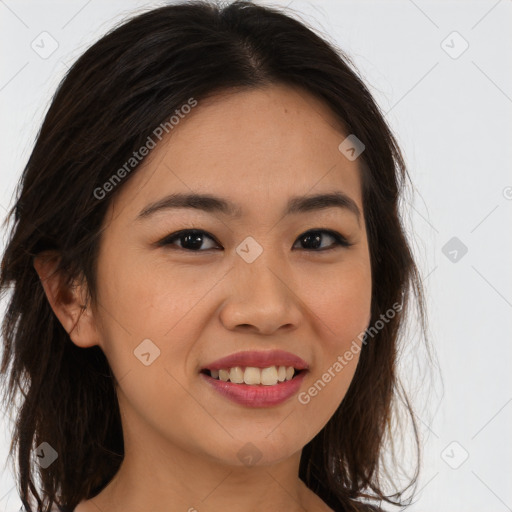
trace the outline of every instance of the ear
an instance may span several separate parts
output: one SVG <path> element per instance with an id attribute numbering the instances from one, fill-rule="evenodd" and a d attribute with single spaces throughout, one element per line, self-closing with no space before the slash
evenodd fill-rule
<path id="1" fill-rule="evenodd" d="M 100 339 L 94 315 L 90 304 L 87 303 L 88 294 L 86 286 L 74 282 L 72 286 L 66 285 L 64 275 L 56 270 L 61 257 L 57 251 L 45 251 L 35 256 L 33 263 L 35 269 L 40 279 L 50 305 L 55 314 L 73 342 L 80 347 L 85 348 L 100 344 Z"/>

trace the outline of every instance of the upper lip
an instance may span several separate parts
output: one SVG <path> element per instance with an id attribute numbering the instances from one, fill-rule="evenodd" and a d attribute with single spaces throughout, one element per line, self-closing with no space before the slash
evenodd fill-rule
<path id="1" fill-rule="evenodd" d="M 236 353 L 214 361 L 201 368 L 201 370 L 217 370 L 231 368 L 238 366 L 243 367 L 250 367 L 265 368 L 273 366 L 291 366 L 298 370 L 308 369 L 309 365 L 301 358 L 291 353 L 281 350 L 271 350 L 267 351 L 245 351 Z"/>

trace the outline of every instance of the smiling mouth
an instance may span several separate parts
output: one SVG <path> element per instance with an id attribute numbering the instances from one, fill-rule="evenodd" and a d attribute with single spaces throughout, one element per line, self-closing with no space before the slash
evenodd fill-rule
<path id="1" fill-rule="evenodd" d="M 248 366 L 246 367 L 236 366 L 236 367 L 214 370 L 205 369 L 200 372 L 218 381 L 229 382 L 236 384 L 245 384 L 249 386 L 269 386 L 278 385 L 291 380 L 307 370 L 298 370 L 291 366 L 272 366 L 264 368 L 252 367 Z"/>

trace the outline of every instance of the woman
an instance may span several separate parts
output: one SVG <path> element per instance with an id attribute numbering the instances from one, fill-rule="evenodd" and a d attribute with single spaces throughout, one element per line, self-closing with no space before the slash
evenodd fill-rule
<path id="1" fill-rule="evenodd" d="M 21 180 L 9 240 L 3 257 L 0 287 L 12 290 L 3 324 L 4 351 L 1 369 L 8 377 L 3 399 L 6 406 L 24 389 L 12 446 L 18 449 L 20 495 L 26 510 L 98 511 L 257 510 L 317 511 L 376 510 L 369 502 L 402 503 L 404 491 L 386 492 L 382 457 L 393 423 L 395 399 L 400 388 L 395 371 L 399 333 L 413 292 L 423 312 L 421 283 L 401 223 L 397 206 L 407 174 L 398 146 L 369 91 L 348 63 L 349 59 L 301 23 L 275 9 L 238 1 L 223 7 L 204 2 L 188 2 L 159 8 L 138 16 L 104 36 L 76 62 L 56 92 Z"/>

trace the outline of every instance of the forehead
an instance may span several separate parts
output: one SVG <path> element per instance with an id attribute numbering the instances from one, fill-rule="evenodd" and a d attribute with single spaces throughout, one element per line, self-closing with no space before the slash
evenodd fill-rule
<path id="1" fill-rule="evenodd" d="M 147 203 L 172 192 L 187 192 L 208 193 L 230 198 L 248 211 L 257 211 L 263 203 L 270 207 L 275 202 L 279 202 L 278 208 L 290 196 L 329 191 L 333 189 L 342 190 L 353 198 L 362 211 L 358 161 L 350 161 L 339 151 L 338 146 L 346 136 L 342 123 L 324 102 L 299 88 L 280 85 L 273 85 L 258 89 L 230 90 L 198 101 L 196 106 L 179 120 L 170 133 L 157 144 L 116 198 L 117 203 L 125 213 L 134 218 Z"/>

